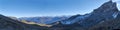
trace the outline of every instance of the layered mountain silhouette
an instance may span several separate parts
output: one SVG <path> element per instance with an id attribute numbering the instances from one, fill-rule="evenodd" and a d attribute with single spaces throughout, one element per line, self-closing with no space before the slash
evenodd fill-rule
<path id="1" fill-rule="evenodd" d="M 18 21 L 15 19 L 10 18 L 2 15 L 0 15 L 0 30 L 119 30 L 120 28 L 120 12 L 117 7 L 116 4 L 117 6 L 116 2 L 109 1 L 105 3 L 98 8 L 96 9 L 94 9 L 94 11 L 88 14 L 82 15 L 78 15 L 80 14 L 72 16 L 71 17 L 60 20 L 54 21 L 54 20 L 47 23 L 53 25 L 50 27 L 40 26 L 36 24 L 28 24 Z M 54 19 L 58 19 L 60 18 L 56 18 Z M 23 18 L 22 19 L 23 21 Z"/>
<path id="2" fill-rule="evenodd" d="M 54 22 L 63 20 L 69 18 L 69 16 L 57 16 L 55 17 L 22 17 L 17 19 L 20 21 L 25 20 L 30 22 L 34 22 L 40 24 L 49 24 Z"/>

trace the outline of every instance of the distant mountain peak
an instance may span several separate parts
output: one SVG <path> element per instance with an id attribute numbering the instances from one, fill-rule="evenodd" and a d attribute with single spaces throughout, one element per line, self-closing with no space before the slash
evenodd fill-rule
<path id="1" fill-rule="evenodd" d="M 100 6 L 100 7 L 96 9 L 91 13 L 87 15 L 76 15 L 72 16 L 69 18 L 63 21 L 60 22 L 63 24 L 72 24 L 76 23 L 80 24 L 84 26 L 91 26 L 98 23 L 102 21 L 114 19 L 118 16 L 119 12 L 118 8 L 117 7 L 117 3 L 112 1 L 113 0 L 109 0 L 111 1 L 106 2 Z"/>

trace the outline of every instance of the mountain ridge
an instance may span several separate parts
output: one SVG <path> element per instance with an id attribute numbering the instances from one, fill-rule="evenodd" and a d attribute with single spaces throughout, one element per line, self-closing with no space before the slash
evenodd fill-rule
<path id="1" fill-rule="evenodd" d="M 69 18 L 65 18 L 65 19 L 53 22 L 52 21 L 49 22 L 48 23 L 52 24 L 50 23 L 52 22 L 53 25 L 54 23 L 54 25 L 50 27 L 40 26 L 36 24 L 26 24 L 22 22 L 16 20 L 9 17 L 8 17 L 1 15 L 0 16 L 0 30 L 109 30 L 120 29 L 120 12 L 117 7 L 116 4 L 117 6 L 116 2 L 115 2 L 110 1 L 106 2 L 100 6 L 100 7 L 96 9 L 92 12 L 88 14 L 82 15 L 78 15 L 80 14 L 72 16 Z M 56 17 L 55 19 L 57 19 Z"/>

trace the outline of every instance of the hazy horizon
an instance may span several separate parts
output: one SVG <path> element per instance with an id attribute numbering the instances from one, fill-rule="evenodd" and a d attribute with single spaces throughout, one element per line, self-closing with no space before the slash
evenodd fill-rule
<path id="1" fill-rule="evenodd" d="M 0 14 L 2 14 L 8 16 L 23 17 L 27 17 L 42 16 L 62 16 L 66 15 L 64 16 L 68 15 L 72 15 L 81 14 L 81 15 L 92 12 L 93 10 L 99 7 L 101 7 L 99 6 L 106 2 L 110 0 L 0 0 Z M 120 10 L 120 0 L 113 0 L 113 1 L 118 3 L 118 7 Z"/>

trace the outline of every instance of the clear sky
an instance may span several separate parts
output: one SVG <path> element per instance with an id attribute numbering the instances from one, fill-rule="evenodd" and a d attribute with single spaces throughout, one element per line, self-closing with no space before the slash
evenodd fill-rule
<path id="1" fill-rule="evenodd" d="M 0 14 L 2 14 L 8 16 L 23 17 L 39 16 L 57 16 L 68 15 L 83 14 L 90 13 L 92 10 L 97 8 L 104 3 L 108 1 L 109 0 L 0 0 Z M 119 0 L 113 0 L 115 1 L 119 4 L 120 2 Z M 119 7 L 120 7 L 120 6 L 117 6 Z"/>

